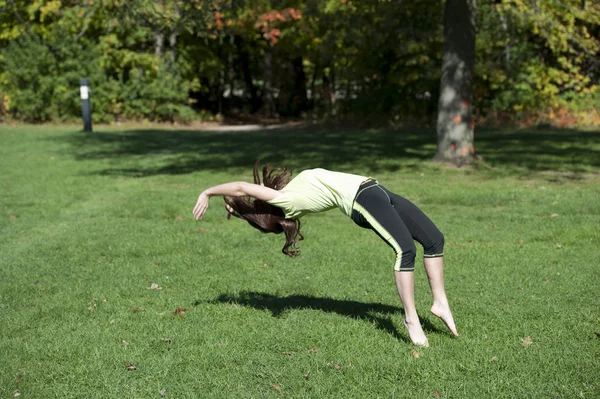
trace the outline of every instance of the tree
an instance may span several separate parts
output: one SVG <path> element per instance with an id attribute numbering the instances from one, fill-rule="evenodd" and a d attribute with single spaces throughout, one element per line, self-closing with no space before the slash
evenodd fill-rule
<path id="1" fill-rule="evenodd" d="M 437 129 L 438 140 L 435 161 L 448 161 L 458 165 L 471 164 L 475 158 L 474 141 L 474 124 L 472 116 L 473 78 L 475 59 L 475 17 L 476 13 L 475 0 L 446 0 L 444 12 L 444 39 L 439 101 L 438 106 Z"/>

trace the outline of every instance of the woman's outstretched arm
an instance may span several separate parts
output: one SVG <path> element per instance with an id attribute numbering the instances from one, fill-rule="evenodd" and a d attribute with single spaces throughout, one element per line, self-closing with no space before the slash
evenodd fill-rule
<path id="1" fill-rule="evenodd" d="M 251 196 L 260 200 L 267 201 L 274 199 L 281 195 L 279 191 L 260 185 L 244 182 L 232 182 L 210 187 L 201 193 L 193 210 L 193 214 L 196 220 L 201 219 L 204 215 L 208 207 L 210 201 L 210 197 L 215 196 L 230 196 L 234 197 Z"/>

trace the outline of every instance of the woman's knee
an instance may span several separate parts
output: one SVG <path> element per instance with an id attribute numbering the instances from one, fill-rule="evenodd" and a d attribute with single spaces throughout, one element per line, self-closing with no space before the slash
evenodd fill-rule
<path id="1" fill-rule="evenodd" d="M 424 247 L 424 255 L 427 257 L 439 256 L 443 255 L 443 252 L 445 241 L 444 235 L 440 231 L 436 229 L 437 230 L 429 235 L 430 240 L 428 245 Z"/>
<path id="2" fill-rule="evenodd" d="M 415 261 L 416 253 L 416 248 L 413 242 L 412 245 L 407 245 L 397 252 L 396 261 L 395 265 L 394 270 L 399 271 L 410 271 L 414 270 Z"/>

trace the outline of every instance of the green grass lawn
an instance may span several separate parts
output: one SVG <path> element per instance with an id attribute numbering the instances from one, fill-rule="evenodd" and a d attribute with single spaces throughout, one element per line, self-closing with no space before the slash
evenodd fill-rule
<path id="1" fill-rule="evenodd" d="M 34 398 L 260 398 L 264 397 L 349 398 L 599 398 L 600 386 L 600 131 L 484 130 L 476 132 L 477 148 L 487 161 L 472 169 L 456 169 L 429 162 L 435 151 L 435 132 L 428 130 L 342 130 L 315 128 L 223 133 L 168 129 L 100 128 L 88 135 L 73 127 L 2 127 L 0 135 L 0 398 Z M 373 233 L 357 227 L 340 212 L 333 211 L 304 218 L 302 255 L 293 259 L 282 256 L 283 237 L 259 233 L 240 220 L 226 220 L 222 201 L 214 198 L 205 220 L 197 224 L 190 214 L 199 193 L 207 186 L 232 180 L 251 180 L 251 166 L 256 159 L 298 169 L 320 167 L 369 175 L 419 205 L 445 233 L 446 286 L 461 337 L 452 338 L 441 322 L 429 314 L 430 297 L 423 267 L 416 269 L 416 302 L 431 348 L 412 347 L 402 326 L 402 310 L 393 281 L 393 252 Z"/>

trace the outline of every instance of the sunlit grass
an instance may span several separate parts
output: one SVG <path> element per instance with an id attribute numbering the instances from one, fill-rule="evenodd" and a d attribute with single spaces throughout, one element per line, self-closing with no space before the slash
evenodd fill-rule
<path id="1" fill-rule="evenodd" d="M 316 129 L 234 133 L 180 131 L 99 129 L 90 135 L 64 127 L 24 127 L 0 129 L 0 354 L 0 393 L 2 397 L 88 397 L 316 397 L 370 398 L 459 397 L 599 397 L 600 388 L 600 280 L 600 177 L 600 132 L 480 131 L 477 146 L 487 163 L 466 170 L 430 163 L 436 145 L 433 131 L 364 131 Z M 190 213 L 199 192 L 208 185 L 239 179 L 251 180 L 251 166 L 256 158 L 300 169 L 317 166 L 375 176 L 389 188 L 413 200 L 430 215 L 446 236 L 446 284 L 461 337 L 453 339 L 428 311 L 430 303 L 426 278 L 421 267 L 416 272 L 416 301 L 432 347 L 425 350 L 411 346 L 401 324 L 402 311 L 392 279 L 392 251 L 372 233 L 359 228 L 338 211 L 306 217 L 301 257 L 290 259 L 281 254 L 282 237 L 260 234 L 239 220 L 226 221 L 222 201 L 214 199 L 204 222 L 194 223 Z"/>

